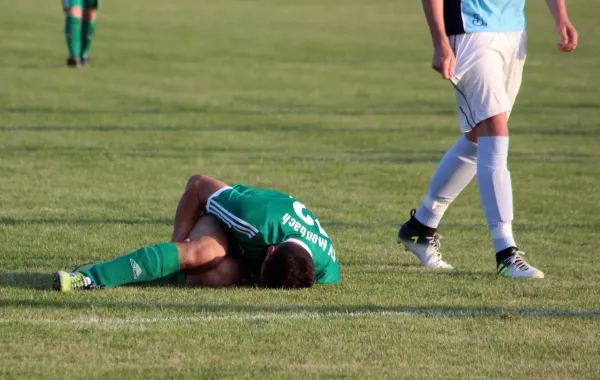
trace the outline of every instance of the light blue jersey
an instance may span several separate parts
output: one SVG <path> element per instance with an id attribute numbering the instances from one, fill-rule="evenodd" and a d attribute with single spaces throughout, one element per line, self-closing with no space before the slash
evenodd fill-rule
<path id="1" fill-rule="evenodd" d="M 453 35 L 477 32 L 507 32 L 520 31 L 526 29 L 525 12 L 525 0 L 444 0 L 444 18 L 447 35 Z"/>

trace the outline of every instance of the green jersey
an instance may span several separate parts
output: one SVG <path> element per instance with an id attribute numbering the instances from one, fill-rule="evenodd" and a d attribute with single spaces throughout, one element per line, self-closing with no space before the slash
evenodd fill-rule
<path id="1" fill-rule="evenodd" d="M 236 250 L 232 253 L 255 274 L 260 272 L 260 268 L 265 258 L 267 247 L 285 242 L 293 242 L 302 246 L 311 254 L 315 265 L 317 283 L 338 283 L 340 279 L 339 265 L 332 242 L 314 215 L 299 201 L 290 196 L 274 190 L 259 190 L 241 184 L 237 184 L 232 187 L 224 187 L 209 197 L 206 208 L 207 212 L 215 216 L 229 227 L 233 235 Z"/>
<path id="2" fill-rule="evenodd" d="M 64 10 L 67 10 L 72 7 L 79 7 L 83 9 L 99 9 L 100 5 L 100 0 L 62 0 Z"/>

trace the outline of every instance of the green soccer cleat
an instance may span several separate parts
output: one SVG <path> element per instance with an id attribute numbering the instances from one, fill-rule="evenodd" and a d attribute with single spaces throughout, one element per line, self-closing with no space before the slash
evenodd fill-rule
<path id="1" fill-rule="evenodd" d="M 55 273 L 54 284 L 54 289 L 62 292 L 69 292 L 73 290 L 87 290 L 96 288 L 93 284 L 91 279 L 78 272 L 73 272 L 59 271 Z"/>

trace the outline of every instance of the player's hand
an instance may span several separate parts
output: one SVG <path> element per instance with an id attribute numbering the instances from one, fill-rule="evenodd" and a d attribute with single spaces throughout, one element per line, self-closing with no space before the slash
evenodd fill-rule
<path id="1" fill-rule="evenodd" d="M 454 71 L 456 60 L 455 56 L 453 51 L 449 45 L 443 45 L 435 48 L 432 60 L 432 68 L 441 74 L 444 79 L 448 80 L 454 75 Z"/>
<path id="2" fill-rule="evenodd" d="M 557 31 L 561 37 L 562 42 L 556 45 L 559 51 L 566 52 L 572 52 L 576 48 L 578 41 L 578 34 L 576 30 L 567 18 L 564 20 L 560 20 L 556 25 Z"/>

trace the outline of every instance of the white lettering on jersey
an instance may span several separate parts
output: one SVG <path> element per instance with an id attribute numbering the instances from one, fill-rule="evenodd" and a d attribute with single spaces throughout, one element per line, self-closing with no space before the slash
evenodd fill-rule
<path id="1" fill-rule="evenodd" d="M 281 218 L 284 225 L 289 225 L 295 231 L 300 233 L 302 237 L 311 242 L 318 245 L 323 251 L 327 251 L 328 242 L 325 238 L 329 238 L 329 237 L 320 224 L 318 220 L 314 219 L 309 215 L 306 215 L 302 212 L 307 208 L 301 203 L 296 200 L 293 204 L 294 211 L 301 220 L 297 220 L 289 214 L 287 213 Z M 317 225 L 319 232 L 324 238 L 315 233 L 308 230 L 306 226 L 302 222 L 306 223 L 309 226 Z M 335 262 L 335 253 L 331 245 L 328 254 L 330 257 L 333 253 L 332 259 L 333 258 Z"/>
<path id="2" fill-rule="evenodd" d="M 302 226 L 302 224 L 298 221 L 297 220 L 294 226 L 293 225 L 294 231 L 298 232 Z"/>
<path id="3" fill-rule="evenodd" d="M 333 247 L 334 246 L 330 246 L 330 248 L 328 254 L 332 259 L 333 262 L 336 262 L 336 256 L 335 251 Z"/>
<path id="4" fill-rule="evenodd" d="M 320 237 L 318 239 L 318 245 L 325 251 L 327 247 L 327 240 Z"/>
<path id="5" fill-rule="evenodd" d="M 303 204 L 297 201 L 293 202 L 293 207 L 298 217 L 300 217 L 304 222 L 310 226 L 313 226 L 315 223 L 313 219 L 313 218 L 308 215 L 304 215 L 303 212 L 306 208 Z"/>
<path id="6" fill-rule="evenodd" d="M 321 234 L 326 237 L 329 238 L 329 237 L 320 224 L 320 223 L 317 218 L 317 220 L 315 220 L 316 223 L 318 227 Z"/>

